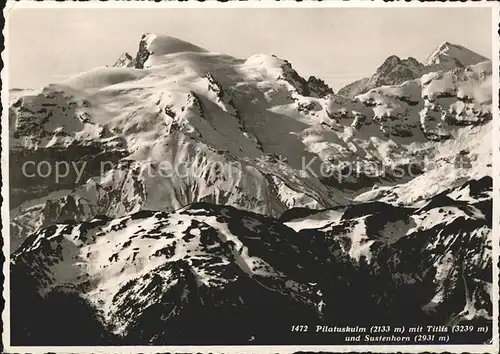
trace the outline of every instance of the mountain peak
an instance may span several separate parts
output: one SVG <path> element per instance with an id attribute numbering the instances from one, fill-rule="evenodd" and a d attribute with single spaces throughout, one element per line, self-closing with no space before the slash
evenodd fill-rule
<path id="1" fill-rule="evenodd" d="M 442 48 L 446 47 L 447 46 L 455 46 L 455 45 L 447 41 L 443 41 L 439 47 Z"/>
<path id="2" fill-rule="evenodd" d="M 147 49 L 151 52 L 156 55 L 163 55 L 176 53 L 181 52 L 206 52 L 207 50 L 191 43 L 172 36 L 165 35 L 161 34 L 149 33 L 144 33 L 141 38 L 141 42 L 145 42 Z"/>
<path id="3" fill-rule="evenodd" d="M 374 87 L 382 85 L 399 84 L 405 81 L 413 79 L 421 75 L 421 65 L 415 58 L 402 59 L 396 55 L 390 55 L 376 71 L 376 73 L 369 79 L 368 84 L 369 86 Z"/>
<path id="4" fill-rule="evenodd" d="M 385 61 L 385 63 L 398 63 L 402 60 L 396 55 L 392 55 L 388 57 Z"/>
<path id="5" fill-rule="evenodd" d="M 152 33 L 144 33 L 141 37 L 139 44 L 139 49 L 137 54 L 136 63 L 136 68 L 143 68 L 146 61 L 151 56 L 149 55 L 160 56 L 184 52 L 207 52 L 207 50 L 193 44 L 172 36 Z"/>
<path id="6" fill-rule="evenodd" d="M 135 63 L 133 56 L 128 53 L 129 52 L 124 52 L 117 60 L 114 64 L 113 67 L 134 67 Z"/>
<path id="7" fill-rule="evenodd" d="M 476 64 L 483 61 L 489 60 L 489 59 L 474 52 L 460 45 L 453 44 L 447 41 L 444 41 L 431 53 L 425 62 L 426 67 L 427 66 L 443 64 L 449 64 L 461 66 L 466 66 Z"/>

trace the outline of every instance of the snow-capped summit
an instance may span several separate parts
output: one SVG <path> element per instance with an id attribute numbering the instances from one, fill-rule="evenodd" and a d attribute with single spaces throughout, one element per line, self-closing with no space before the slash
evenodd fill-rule
<path id="1" fill-rule="evenodd" d="M 171 36 L 150 33 L 146 33 L 142 35 L 139 45 L 139 49 L 136 57 L 135 64 L 135 68 L 141 68 L 152 65 L 152 63 L 146 64 L 146 62 L 150 56 L 159 57 L 171 54 L 186 52 L 207 52 L 207 50 L 193 44 Z"/>
<path id="2" fill-rule="evenodd" d="M 152 33 L 147 33 L 142 36 L 141 41 L 145 41 L 145 47 L 151 54 L 158 55 L 164 55 L 176 53 L 181 52 L 207 52 L 207 50 L 198 46 L 175 37 L 164 35 Z"/>
<path id="3" fill-rule="evenodd" d="M 354 97 L 367 91 L 374 88 L 385 85 L 396 85 L 401 84 L 406 81 L 415 79 L 421 76 L 423 72 L 424 65 L 412 57 L 406 59 L 402 59 L 395 55 L 391 55 L 379 66 L 374 74 L 370 77 L 359 80 L 347 85 L 339 90 L 340 95 L 348 97 Z"/>
<path id="4" fill-rule="evenodd" d="M 392 55 L 379 67 L 374 75 L 370 79 L 368 83 L 371 86 L 376 87 L 384 85 L 394 85 L 402 83 L 409 80 L 415 79 L 421 75 L 423 65 L 413 58 L 401 59 L 397 55 Z"/>
<path id="5" fill-rule="evenodd" d="M 342 88 L 338 91 L 339 95 L 352 98 L 360 94 L 362 94 L 374 88 L 386 85 L 399 85 L 406 81 L 416 79 L 421 77 L 425 74 L 435 72 L 440 70 L 447 71 L 457 68 L 463 69 L 468 66 L 477 64 L 486 61 L 490 60 L 462 46 L 443 41 L 428 57 L 424 64 L 412 57 L 405 59 L 401 59 L 395 55 L 390 55 L 371 77 L 361 79 L 347 85 Z"/>
<path id="6" fill-rule="evenodd" d="M 314 76 L 310 76 L 307 82 L 311 96 L 321 98 L 326 96 L 330 94 L 334 94 L 334 91 L 321 79 Z"/>
<path id="7" fill-rule="evenodd" d="M 445 64 L 463 66 L 463 67 L 476 64 L 490 59 L 480 55 L 460 45 L 449 43 L 451 42 L 444 41 L 431 53 L 425 62 L 425 66 L 440 65 L 447 65 Z"/>

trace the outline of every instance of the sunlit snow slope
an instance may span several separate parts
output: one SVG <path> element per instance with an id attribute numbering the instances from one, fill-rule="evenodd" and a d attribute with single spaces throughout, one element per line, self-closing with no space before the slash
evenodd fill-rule
<path id="1" fill-rule="evenodd" d="M 397 86 L 382 86 L 352 100 L 335 95 L 321 80 L 312 77 L 305 81 L 288 62 L 271 55 L 255 55 L 245 60 L 211 52 L 173 37 L 147 34 L 142 37 L 136 57 L 125 53 L 114 67 L 99 67 L 66 80 L 20 96 L 10 105 L 11 211 L 14 250 L 30 231 L 67 219 L 86 220 L 97 214 L 119 216 L 142 209 L 171 210 L 198 201 L 232 205 L 239 208 L 275 216 L 292 207 L 322 208 L 348 204 L 355 197 L 373 187 L 389 186 L 410 180 L 417 174 L 429 172 L 433 180 L 450 173 L 442 169 L 435 171 L 435 161 L 451 161 L 465 148 L 472 160 L 479 159 L 477 149 L 488 150 L 488 145 L 479 146 L 465 138 L 463 130 L 472 131 L 477 138 L 487 138 L 491 116 L 491 63 L 487 62 L 448 72 L 437 71 Z M 56 179 L 54 173 L 44 178 L 35 173 L 34 166 L 28 165 L 27 173 L 36 177 L 26 177 L 21 168 L 26 161 L 48 161 L 53 168 L 60 160 L 72 163 L 67 175 Z M 437 193 L 457 183 L 466 172 L 458 171 L 456 178 L 447 177 L 440 187 L 431 191 Z M 489 152 L 484 150 L 483 162 L 475 175 L 488 174 Z M 392 192 L 395 201 L 412 202 L 416 198 Z"/>

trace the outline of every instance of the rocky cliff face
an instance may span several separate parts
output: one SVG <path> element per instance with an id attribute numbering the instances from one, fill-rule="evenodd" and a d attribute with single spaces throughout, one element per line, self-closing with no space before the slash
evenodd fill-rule
<path id="1" fill-rule="evenodd" d="M 457 66 L 462 67 L 472 65 L 489 60 L 489 59 L 470 50 L 460 45 L 450 43 L 445 41 L 438 46 L 429 56 L 425 62 L 425 65 L 430 67 L 437 66 L 443 69 L 451 69 Z"/>
<path id="2" fill-rule="evenodd" d="M 425 71 L 425 66 L 412 57 L 401 60 L 397 55 L 392 55 L 386 59 L 383 63 L 370 78 L 366 78 L 352 83 L 340 89 L 338 93 L 340 95 L 348 97 L 354 97 L 377 87 L 387 85 L 399 85 L 406 81 L 419 78 Z"/>
<path id="3" fill-rule="evenodd" d="M 125 52 L 119 57 L 113 66 L 114 67 L 135 67 L 136 63 L 135 64 L 135 59 L 128 53 Z"/>
<path id="4" fill-rule="evenodd" d="M 352 98 L 364 93 L 374 88 L 385 85 L 399 85 L 406 81 L 416 79 L 427 73 L 460 69 L 488 61 L 489 59 L 471 51 L 465 47 L 447 42 L 444 42 L 434 50 L 423 64 L 412 57 L 405 59 L 401 59 L 395 55 L 389 56 L 370 78 L 365 78 L 354 82 L 340 89 L 338 94 L 343 96 Z"/>

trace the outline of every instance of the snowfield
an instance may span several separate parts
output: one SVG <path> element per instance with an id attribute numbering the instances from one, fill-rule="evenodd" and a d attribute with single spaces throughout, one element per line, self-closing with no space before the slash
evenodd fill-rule
<path id="1" fill-rule="evenodd" d="M 445 192 L 425 202 L 421 208 L 396 207 L 381 201 L 322 211 L 310 211 L 311 215 L 293 218 L 291 210 L 286 222 L 230 207 L 204 203 L 194 204 L 169 213 L 144 210 L 112 220 L 101 215 L 81 224 L 73 221 L 54 225 L 33 233 L 13 255 L 11 266 L 20 283 L 13 283 L 14 294 L 22 291 L 47 304 L 53 293 L 77 294 L 94 311 L 98 311 L 101 323 L 99 333 L 113 336 L 115 343 L 183 344 L 187 337 L 167 329 L 182 321 L 183 316 L 193 311 L 203 318 L 205 311 L 233 311 L 248 319 L 271 303 L 274 312 L 287 311 L 292 307 L 319 321 L 332 321 L 339 316 L 341 305 L 350 313 L 348 323 L 363 323 L 369 320 L 367 312 L 353 311 L 360 305 L 352 300 L 352 291 L 363 291 L 363 296 L 379 298 L 377 304 L 360 301 L 365 307 L 385 311 L 386 322 L 400 321 L 397 309 L 404 310 L 407 321 L 423 317 L 434 322 L 433 313 L 426 313 L 429 306 L 439 313 L 453 305 L 457 296 L 465 301 L 463 307 L 456 307 L 450 314 L 454 323 L 492 319 L 491 301 L 484 302 L 483 297 L 492 295 L 487 271 L 491 268 L 491 196 L 491 178 L 483 178 Z M 249 338 L 253 336 L 262 343 L 269 341 L 268 335 L 250 323 L 240 335 Z M 393 292 L 392 287 L 414 291 L 411 305 Z M 28 326 L 23 335 L 38 335 L 36 324 Z M 459 284 L 465 273 L 467 285 L 466 292 Z M 83 304 L 69 303 L 77 313 Z M 207 344 L 221 341 L 222 337 L 207 339 Z M 466 202 L 451 197 L 463 196 L 471 199 Z M 186 326 L 185 331 L 192 336 L 194 329 Z M 284 340 L 286 334 L 278 334 L 277 340 Z M 450 278 L 460 280 L 450 285 Z M 377 288 L 374 283 L 386 285 Z"/>

